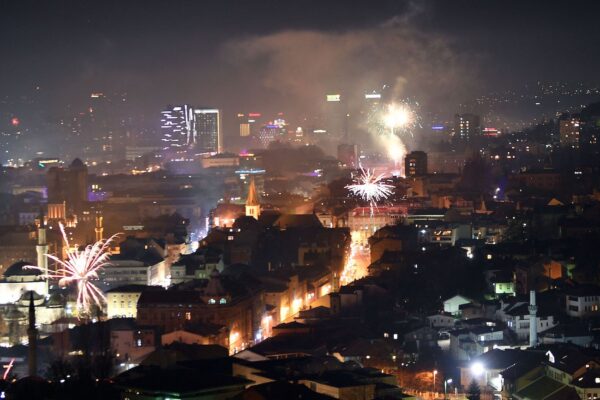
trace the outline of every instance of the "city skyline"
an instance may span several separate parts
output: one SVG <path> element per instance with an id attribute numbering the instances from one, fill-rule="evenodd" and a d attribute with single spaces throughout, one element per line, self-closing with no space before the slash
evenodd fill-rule
<path id="1" fill-rule="evenodd" d="M 490 113 L 512 127 L 554 117 L 561 105 L 554 96 L 536 106 L 535 95 L 552 92 L 550 82 L 571 82 L 570 92 L 584 91 L 582 96 L 573 95 L 570 106 L 587 104 L 598 98 L 595 68 L 600 60 L 590 51 L 600 36 L 592 19 L 598 3 L 581 1 L 566 8 L 557 3 L 490 2 L 484 6 L 477 2 L 403 1 L 379 1 L 370 5 L 307 1 L 283 6 L 267 1 L 252 5 L 235 1 L 206 6 L 191 2 L 176 2 L 165 8 L 160 1 L 146 2 L 81 2 L 64 1 L 27 7 L 26 2 L 3 2 L 0 16 L 3 35 L 0 52 L 7 55 L 0 76 L 4 99 L 0 105 L 0 131 L 10 130 L 14 120 L 45 145 L 49 136 L 65 135 L 60 129 L 65 120 L 86 110 L 82 105 L 90 94 L 101 93 L 127 108 L 126 115 L 136 121 L 125 129 L 136 135 L 149 130 L 154 136 L 159 129 L 158 113 L 168 104 L 208 105 L 222 110 L 224 141 L 236 136 L 235 115 L 244 109 L 274 116 L 282 112 L 299 127 L 305 120 L 326 112 L 325 94 L 342 94 L 350 114 L 356 113 L 360 97 L 388 85 L 391 99 L 418 101 L 427 120 L 451 119 L 456 112 Z M 522 101 L 523 96 L 531 98 L 516 111 L 502 109 L 514 101 Z M 137 25 L 131 23 L 138 13 L 145 23 Z M 586 62 L 582 64 L 574 54 L 585 54 Z M 493 98 L 506 99 L 501 107 Z M 546 86 L 534 90 L 540 81 Z M 83 11 L 84 18 L 74 17 Z"/>
<path id="2" fill-rule="evenodd" d="M 212 1 L 188 0 L 0 0 L 0 351 L 4 372 L 0 380 L 0 399 L 205 400 L 591 400 L 600 398 L 600 79 L 599 1 L 339 0 L 234 0 Z"/>

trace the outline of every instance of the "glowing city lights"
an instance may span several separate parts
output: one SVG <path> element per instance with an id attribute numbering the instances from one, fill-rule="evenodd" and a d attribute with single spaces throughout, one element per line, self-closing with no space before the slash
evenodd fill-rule
<path id="1" fill-rule="evenodd" d="M 359 237 L 361 235 L 357 232 L 351 232 L 352 238 L 350 248 L 350 253 L 347 259 L 340 277 L 340 285 L 346 285 L 358 279 L 360 279 L 368 275 L 368 259 L 370 256 L 366 255 L 361 249 Z"/>
<path id="2" fill-rule="evenodd" d="M 356 261 L 358 250 L 358 244 L 352 242 L 350 249 L 350 253 L 340 277 L 340 285 L 346 285 L 350 283 L 356 279 L 357 269 L 357 265 Z"/>

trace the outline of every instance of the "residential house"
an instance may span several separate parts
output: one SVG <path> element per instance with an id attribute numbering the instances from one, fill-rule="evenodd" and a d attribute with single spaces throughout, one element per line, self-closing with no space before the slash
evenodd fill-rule
<path id="1" fill-rule="evenodd" d="M 600 287 L 593 285 L 580 285 L 567 290 L 565 294 L 566 308 L 566 314 L 572 317 L 583 318 L 600 315 Z"/>

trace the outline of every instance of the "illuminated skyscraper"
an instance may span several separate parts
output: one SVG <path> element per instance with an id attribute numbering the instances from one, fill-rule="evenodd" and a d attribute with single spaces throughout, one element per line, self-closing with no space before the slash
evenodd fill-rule
<path id="1" fill-rule="evenodd" d="M 198 108 L 193 110 L 195 123 L 196 150 L 201 153 L 222 153 L 221 119 L 220 110 L 216 109 L 210 109 Z"/>
<path id="2" fill-rule="evenodd" d="M 161 112 L 161 126 L 163 133 L 162 141 L 165 149 L 189 149 L 193 148 L 200 153 L 209 153 L 222 152 L 221 121 L 220 111 L 218 109 L 200 108 L 195 108 L 189 105 L 171 107 Z"/>
<path id="3" fill-rule="evenodd" d="M 192 145 L 196 142 L 194 116 L 194 111 L 192 107 L 188 105 L 170 107 L 161 112 L 161 127 L 163 134 L 162 140 L 164 144 L 164 148 L 175 148 L 188 147 Z"/>
<path id="4" fill-rule="evenodd" d="M 324 112 L 325 126 L 329 139 L 348 139 L 348 123 L 350 115 L 347 111 L 347 105 L 340 94 L 329 94 L 325 96 Z"/>
<path id="5" fill-rule="evenodd" d="M 470 114 L 456 114 L 454 120 L 454 134 L 456 139 L 468 141 L 474 139 L 480 135 L 481 131 L 481 127 L 480 118 L 478 115 Z"/>

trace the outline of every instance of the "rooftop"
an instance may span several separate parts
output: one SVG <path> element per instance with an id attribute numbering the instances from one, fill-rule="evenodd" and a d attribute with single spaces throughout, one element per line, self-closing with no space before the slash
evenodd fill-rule
<path id="1" fill-rule="evenodd" d="M 114 379 L 117 386 L 129 389 L 148 391 L 156 393 L 174 394 L 185 395 L 207 390 L 235 386 L 239 386 L 243 387 L 251 382 L 246 379 L 238 377 L 234 377 L 224 374 L 199 373 L 198 370 L 178 367 L 174 368 L 161 368 L 153 366 L 139 366 L 119 375 Z"/>

